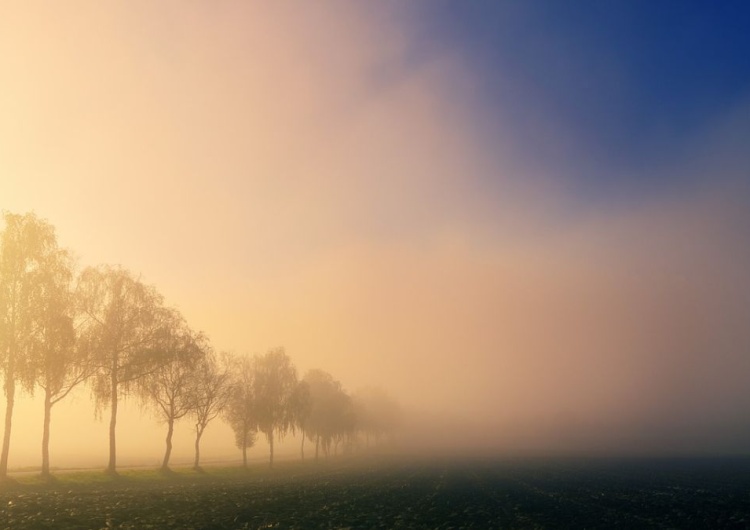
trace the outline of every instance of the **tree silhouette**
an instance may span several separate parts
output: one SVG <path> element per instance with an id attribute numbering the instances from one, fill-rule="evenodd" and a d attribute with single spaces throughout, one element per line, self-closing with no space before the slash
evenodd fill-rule
<path id="1" fill-rule="evenodd" d="M 297 383 L 291 398 L 290 403 L 292 419 L 292 426 L 293 434 L 296 434 L 297 428 L 301 434 L 301 444 L 300 448 L 301 458 L 304 460 L 305 427 L 310 416 L 312 408 L 312 398 L 309 385 L 306 381 L 302 380 Z"/>
<path id="2" fill-rule="evenodd" d="M 337 443 L 354 430 L 354 417 L 350 398 L 343 390 L 340 383 L 333 378 L 331 374 L 322 370 L 316 369 L 308 372 L 303 380 L 309 385 L 311 400 L 311 408 L 308 420 L 306 424 L 306 432 L 309 438 L 315 441 L 316 445 L 315 458 L 318 459 L 321 446 L 325 454 L 328 455 L 332 444 Z"/>
<path id="3" fill-rule="evenodd" d="M 195 420 L 195 450 L 194 469 L 200 472 L 200 442 L 207 425 L 224 411 L 231 396 L 231 375 L 228 356 L 224 356 L 221 360 L 216 357 L 207 341 L 199 346 L 203 349 L 203 354 L 193 374 L 190 385 L 191 399 L 193 405 L 191 413 Z"/>
<path id="4" fill-rule="evenodd" d="M 3 374 L 6 403 L 3 442 L 0 457 L 0 479 L 5 479 L 7 474 L 13 410 L 15 401 L 16 382 L 31 390 L 33 386 L 33 373 L 30 369 L 30 338 L 40 317 L 39 299 L 34 283 L 38 275 L 42 273 L 50 261 L 50 256 L 58 252 L 54 228 L 47 222 L 39 219 L 33 214 L 20 215 L 3 212 L 4 229 L 0 233 L 0 370 Z"/>
<path id="5" fill-rule="evenodd" d="M 67 251 L 58 250 L 49 254 L 48 258 L 43 267 L 36 269 L 33 275 L 32 293 L 38 312 L 35 326 L 30 338 L 30 368 L 33 372 L 36 385 L 44 391 L 44 412 L 42 446 L 42 464 L 41 473 L 43 477 L 50 477 L 49 447 L 51 415 L 52 407 L 67 396 L 74 388 L 85 381 L 93 373 L 93 367 L 87 350 L 76 343 L 76 334 L 74 328 L 76 313 L 74 295 L 72 291 L 73 268 L 72 261 Z"/>
<path id="6" fill-rule="evenodd" d="M 333 404 L 332 417 L 333 428 L 332 429 L 332 440 L 334 444 L 334 454 L 337 454 L 338 448 L 340 443 L 346 443 L 345 449 L 351 446 L 356 436 L 356 418 L 351 396 L 341 389 L 337 394 Z M 327 447 L 327 453 L 330 449 L 330 442 Z"/>
<path id="7" fill-rule="evenodd" d="M 238 448 L 242 450 L 243 462 L 243 467 L 247 469 L 247 449 L 254 446 L 256 440 L 257 424 L 257 419 L 254 389 L 254 378 L 255 374 L 252 359 L 246 355 L 232 361 L 232 377 L 230 394 L 226 410 L 226 419 L 235 434 L 235 441 Z"/>
<path id="8" fill-rule="evenodd" d="M 254 368 L 254 390 L 256 405 L 258 429 L 265 434 L 268 441 L 270 450 L 269 465 L 273 466 L 275 437 L 282 439 L 293 424 L 293 417 L 291 403 L 294 390 L 297 384 L 297 376 L 295 367 L 283 348 L 277 348 L 261 356 L 255 358 Z"/>
<path id="9" fill-rule="evenodd" d="M 322 447 L 326 456 L 342 442 L 352 442 L 358 430 L 377 439 L 394 431 L 400 420 L 399 405 L 379 389 L 364 389 L 351 398 L 328 372 L 313 369 L 299 382 L 294 365 L 282 347 L 253 358 L 216 357 L 206 337 L 192 332 L 177 311 L 166 308 L 156 288 L 144 284 L 124 268 L 108 266 L 89 267 L 82 271 L 73 290 L 74 264 L 68 251 L 58 248 L 54 227 L 32 214 L 17 215 L 3 211 L 0 235 L 0 372 L 3 376 L 6 404 L 2 451 L 0 455 L 0 479 L 7 477 L 10 440 L 16 389 L 19 385 L 32 394 L 37 387 L 45 391 L 42 445 L 42 476 L 50 477 L 49 445 L 52 407 L 83 382 L 89 380 L 98 415 L 103 408 L 110 407 L 108 472 L 116 475 L 116 426 L 119 399 L 135 391 L 152 405 L 168 427 L 162 469 L 168 470 L 175 421 L 189 414 L 195 418 L 195 470 L 200 470 L 200 440 L 208 424 L 222 414 L 234 431 L 236 444 L 243 452 L 243 466 L 247 467 L 247 449 L 255 444 L 258 430 L 264 433 L 269 444 L 269 465 L 273 467 L 275 443 L 289 431 L 302 433 L 300 456 L 305 459 L 305 438 L 316 441 L 316 460 Z"/>
<path id="10" fill-rule="evenodd" d="M 165 332 L 159 341 L 159 348 L 166 361 L 140 379 L 139 384 L 143 398 L 151 403 L 156 409 L 161 420 L 167 424 L 167 435 L 165 441 L 165 452 L 161 468 L 163 472 L 169 470 L 169 461 L 172 450 L 172 440 L 175 421 L 190 413 L 195 406 L 194 398 L 195 394 L 191 392 L 190 385 L 203 353 L 199 343 L 206 341 L 203 336 L 193 334 L 177 311 L 172 311 L 167 323 Z"/>
<path id="11" fill-rule="evenodd" d="M 169 311 L 164 308 L 162 298 L 153 287 L 146 286 L 126 270 L 118 267 L 100 266 L 86 268 L 80 275 L 77 288 L 77 297 L 80 309 L 85 318 L 80 340 L 91 353 L 96 366 L 96 373 L 93 379 L 92 391 L 98 409 L 110 405 L 109 440 L 109 459 L 106 471 L 111 474 L 116 474 L 116 424 L 119 397 L 127 395 L 138 380 L 157 369 L 170 358 L 160 346 L 160 340 L 169 336 Z"/>

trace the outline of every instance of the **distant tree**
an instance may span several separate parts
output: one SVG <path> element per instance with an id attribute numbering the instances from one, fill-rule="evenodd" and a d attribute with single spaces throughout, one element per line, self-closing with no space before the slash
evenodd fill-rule
<path id="1" fill-rule="evenodd" d="M 315 441 L 316 446 L 315 457 L 317 461 L 321 447 L 327 456 L 330 452 L 331 446 L 338 443 L 354 431 L 354 417 L 351 400 L 338 381 L 333 378 L 331 374 L 322 370 L 315 369 L 308 372 L 303 380 L 309 384 L 311 400 L 311 410 L 306 426 L 307 437 Z"/>
<path id="2" fill-rule="evenodd" d="M 32 285 L 32 296 L 38 309 L 36 321 L 29 343 L 30 365 L 36 385 L 44 391 L 44 412 L 42 446 L 42 476 L 49 477 L 50 473 L 49 448 L 51 413 L 54 405 L 66 397 L 73 389 L 92 375 L 93 369 L 88 350 L 76 343 L 74 325 L 76 310 L 74 296 L 72 289 L 73 271 L 72 260 L 66 250 L 50 253 L 44 267 L 35 270 Z"/>
<path id="3" fill-rule="evenodd" d="M 325 438 L 327 426 L 326 405 L 335 389 L 336 382 L 330 373 L 318 369 L 314 369 L 307 372 L 303 380 L 307 383 L 311 398 L 311 409 L 310 414 L 306 423 L 305 433 L 310 440 L 315 442 L 315 460 L 318 461 L 321 439 L 321 437 Z"/>
<path id="4" fill-rule="evenodd" d="M 293 424 L 293 416 L 291 404 L 292 398 L 297 382 L 296 369 L 282 347 L 270 351 L 264 355 L 255 358 L 254 367 L 254 389 L 257 418 L 258 430 L 264 433 L 268 441 L 270 450 L 269 465 L 273 467 L 274 451 L 274 442 L 276 438 L 282 439 Z"/>
<path id="5" fill-rule="evenodd" d="M 400 424 L 402 414 L 398 402 L 392 398 L 381 388 L 369 387 L 358 391 L 353 395 L 354 408 L 356 417 L 357 429 L 365 434 L 366 445 L 369 446 L 371 436 L 377 443 L 383 435 L 393 434 Z"/>
<path id="6" fill-rule="evenodd" d="M 3 442 L 0 457 L 0 480 L 7 477 L 8 462 L 13 412 L 15 400 L 16 383 L 19 382 L 29 390 L 33 388 L 33 372 L 30 368 L 29 350 L 33 331 L 40 317 L 39 300 L 35 291 L 35 282 L 38 276 L 50 264 L 50 257 L 58 252 L 56 237 L 53 226 L 31 214 L 21 215 L 3 212 L 4 229 L 0 232 L 0 370 L 4 378 L 4 391 L 6 403 Z"/>
<path id="7" fill-rule="evenodd" d="M 242 451 L 243 467 L 247 469 L 247 449 L 254 446 L 256 440 L 257 424 L 257 416 L 254 389 L 254 373 L 253 360 L 246 355 L 232 361 L 232 374 L 230 390 L 225 414 L 227 421 L 234 432 L 236 445 Z"/>
<path id="8" fill-rule="evenodd" d="M 228 356 L 217 358 L 207 341 L 200 345 L 203 350 L 203 356 L 201 357 L 191 380 L 190 389 L 192 396 L 191 400 L 193 404 L 191 414 L 195 420 L 195 452 L 194 469 L 200 471 L 200 444 L 201 438 L 208 424 L 225 410 L 231 395 L 231 374 Z M 245 447 L 244 440 L 241 447 Z"/>
<path id="9" fill-rule="evenodd" d="M 89 350 L 96 367 L 92 388 L 98 411 L 109 404 L 110 410 L 109 437 L 109 459 L 106 471 L 111 474 L 116 474 L 116 424 L 119 398 L 130 393 L 139 379 L 151 373 L 169 360 L 169 355 L 160 347 L 160 340 L 169 336 L 169 311 L 164 308 L 162 296 L 152 287 L 145 285 L 126 270 L 118 267 L 101 266 L 86 268 L 80 275 L 77 287 L 77 300 L 84 319 L 79 341 Z"/>
<path id="10" fill-rule="evenodd" d="M 304 453 L 305 431 L 306 425 L 311 413 L 312 407 L 312 399 L 309 384 L 303 380 L 298 382 L 294 389 L 290 402 L 292 419 L 292 430 L 294 435 L 298 429 L 302 437 L 300 450 L 301 452 L 301 457 L 304 461 L 305 456 Z"/>
<path id="11" fill-rule="evenodd" d="M 328 404 L 327 416 L 328 414 L 328 430 L 325 437 L 323 447 L 327 457 L 330 453 L 333 446 L 333 453 L 337 454 L 339 445 L 343 442 L 351 442 L 355 434 L 355 416 L 351 397 L 340 386 L 332 396 Z"/>
<path id="12" fill-rule="evenodd" d="M 161 467 L 162 471 L 168 471 L 172 447 L 172 440 L 175 422 L 192 411 L 196 407 L 195 393 L 191 391 L 191 384 L 199 367 L 203 350 L 200 345 L 207 340 L 202 335 L 193 333 L 179 314 L 173 311 L 166 325 L 167 329 L 158 342 L 160 353 L 166 361 L 140 379 L 138 384 L 143 399 L 154 406 L 160 419 L 167 425 L 167 435 L 165 441 L 165 452 Z"/>
<path id="13" fill-rule="evenodd" d="M 334 432 L 333 436 L 334 446 L 334 454 L 336 454 L 340 443 L 345 443 L 345 450 L 350 449 L 355 440 L 356 436 L 356 417 L 351 396 L 342 390 L 339 394 L 335 403 L 336 405 L 334 412 Z"/>

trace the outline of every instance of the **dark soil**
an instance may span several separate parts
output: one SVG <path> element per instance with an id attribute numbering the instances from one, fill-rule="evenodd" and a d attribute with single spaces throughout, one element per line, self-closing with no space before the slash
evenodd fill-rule
<path id="1" fill-rule="evenodd" d="M 218 470 L 200 474 L 179 473 L 164 480 L 145 481 L 123 478 L 108 482 L 72 484 L 62 479 L 50 484 L 10 484 L 0 487 L 0 528 L 21 529 L 177 528 L 184 529 L 326 528 L 750 528 L 750 460 L 710 460 L 528 461 L 418 462 L 401 459 L 372 459 L 286 465 L 272 472 L 260 471 L 246 474 Z"/>

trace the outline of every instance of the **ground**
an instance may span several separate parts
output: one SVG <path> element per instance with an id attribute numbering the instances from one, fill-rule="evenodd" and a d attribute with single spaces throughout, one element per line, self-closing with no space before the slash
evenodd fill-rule
<path id="1" fill-rule="evenodd" d="M 260 466 L 244 472 L 236 468 L 209 468 L 205 475 L 182 469 L 171 475 L 142 471 L 125 473 L 117 480 L 98 472 L 59 474 L 56 482 L 47 485 L 34 478 L 20 477 L 16 483 L 0 485 L 0 527 L 13 529 L 118 528 L 243 529 L 276 528 L 750 528 L 750 459 L 668 460 L 480 460 L 411 459 L 380 456 L 361 459 L 340 459 L 317 463 L 284 463 L 271 470 Z"/>

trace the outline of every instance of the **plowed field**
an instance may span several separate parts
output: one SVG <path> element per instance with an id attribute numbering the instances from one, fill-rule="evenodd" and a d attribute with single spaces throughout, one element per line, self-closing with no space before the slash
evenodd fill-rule
<path id="1" fill-rule="evenodd" d="M 63 475 L 51 485 L 19 482 L 0 486 L 0 528 L 18 529 L 113 528 L 247 529 L 266 528 L 750 528 L 750 460 L 736 460 L 504 461 L 417 461 L 388 458 L 279 465 L 276 470 L 252 469 L 248 473 L 218 469 L 202 474 L 183 471 L 168 477 L 132 474 L 113 480 L 86 480 L 85 476 Z"/>

